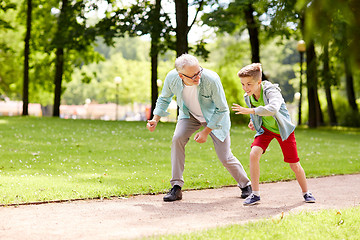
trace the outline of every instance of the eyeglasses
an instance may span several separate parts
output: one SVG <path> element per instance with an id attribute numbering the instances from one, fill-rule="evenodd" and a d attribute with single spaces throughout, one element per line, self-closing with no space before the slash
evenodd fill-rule
<path id="1" fill-rule="evenodd" d="M 182 73 L 181 74 L 186 77 L 192 80 L 195 80 L 198 76 L 202 74 L 203 69 L 204 68 L 200 67 L 201 68 L 200 71 L 191 77 L 186 75 Z"/>

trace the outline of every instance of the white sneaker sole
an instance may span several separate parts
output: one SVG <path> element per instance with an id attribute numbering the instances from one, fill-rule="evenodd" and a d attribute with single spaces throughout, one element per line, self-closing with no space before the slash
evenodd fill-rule
<path id="1" fill-rule="evenodd" d="M 246 204 L 248 203 L 243 203 L 244 206 L 251 206 L 256 205 L 261 203 L 260 200 L 252 203 Z"/>

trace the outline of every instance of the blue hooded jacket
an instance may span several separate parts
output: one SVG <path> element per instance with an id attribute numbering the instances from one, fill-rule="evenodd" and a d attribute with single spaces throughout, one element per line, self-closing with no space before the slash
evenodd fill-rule
<path id="1" fill-rule="evenodd" d="M 281 138 L 283 141 L 287 139 L 291 133 L 295 130 L 295 125 L 291 122 L 291 118 L 285 104 L 285 102 L 282 96 L 281 91 L 277 84 L 273 84 L 268 81 L 264 81 L 260 84 L 262 84 L 263 90 L 263 97 L 265 106 L 261 106 L 254 108 L 256 114 L 250 114 L 251 119 L 255 127 L 256 133 L 255 137 L 260 135 L 264 133 L 264 130 L 262 128 L 262 116 L 273 116 L 275 119 L 279 128 Z M 244 98 L 246 103 L 249 108 L 251 108 L 250 98 L 245 93 Z"/>

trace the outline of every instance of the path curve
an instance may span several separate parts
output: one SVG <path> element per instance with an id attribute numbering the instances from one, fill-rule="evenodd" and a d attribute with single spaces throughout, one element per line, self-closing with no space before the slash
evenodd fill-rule
<path id="1" fill-rule="evenodd" d="M 262 204 L 254 206 L 243 206 L 238 187 L 228 187 L 195 191 L 183 191 L 183 200 L 174 202 L 162 202 L 163 195 L 143 195 L 122 199 L 81 201 L 62 203 L 55 203 L 39 205 L 27 205 L 16 207 L 0 207 L 0 238 L 13 240 L 34 239 L 128 239 L 137 238 L 161 234 L 174 234 L 209 228 L 229 224 L 242 223 L 252 220 L 277 216 L 283 212 L 286 214 L 303 210 L 310 211 L 324 209 L 340 209 L 360 205 L 360 174 L 308 179 L 308 185 L 318 201 L 314 204 L 305 204 L 300 194 L 300 189 L 296 181 L 260 184 Z"/>

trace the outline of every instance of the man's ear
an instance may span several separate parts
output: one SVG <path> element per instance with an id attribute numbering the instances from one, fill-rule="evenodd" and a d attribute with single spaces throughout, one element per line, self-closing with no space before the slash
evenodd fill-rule
<path id="1" fill-rule="evenodd" d="M 182 79 L 183 79 L 183 75 L 180 73 L 178 73 L 179 77 Z"/>

